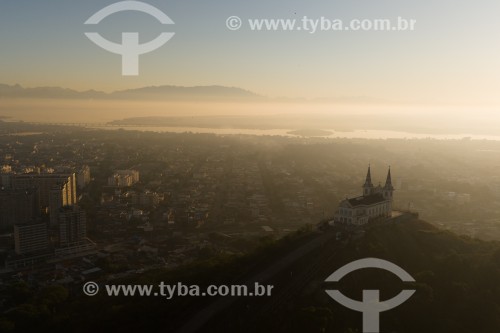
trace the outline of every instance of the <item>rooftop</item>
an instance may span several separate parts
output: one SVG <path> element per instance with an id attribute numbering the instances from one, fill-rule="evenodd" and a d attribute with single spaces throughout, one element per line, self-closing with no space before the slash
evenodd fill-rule
<path id="1" fill-rule="evenodd" d="M 347 200 L 352 207 L 354 207 L 366 205 L 370 205 L 385 201 L 384 197 L 381 193 L 378 193 L 367 196 L 361 196 L 356 198 L 348 199 Z"/>

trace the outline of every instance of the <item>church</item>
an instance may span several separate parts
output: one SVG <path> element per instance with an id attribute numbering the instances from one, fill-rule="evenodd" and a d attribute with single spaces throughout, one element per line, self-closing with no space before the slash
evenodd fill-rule
<path id="1" fill-rule="evenodd" d="M 363 225 L 367 223 L 372 219 L 384 217 L 390 217 L 392 212 L 393 195 L 394 189 L 392 185 L 391 172 L 390 168 L 389 168 L 384 188 L 380 184 L 376 187 L 373 186 L 371 178 L 371 167 L 369 166 L 365 182 L 363 186 L 363 195 L 355 198 L 347 198 L 340 203 L 334 217 L 334 222 L 356 225 Z"/>

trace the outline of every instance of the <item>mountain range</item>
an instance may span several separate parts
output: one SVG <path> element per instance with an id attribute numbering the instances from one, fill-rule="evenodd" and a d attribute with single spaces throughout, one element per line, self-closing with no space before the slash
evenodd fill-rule
<path id="1" fill-rule="evenodd" d="M 315 98 L 311 99 L 282 97 L 272 98 L 258 94 L 248 90 L 236 87 L 229 87 L 217 85 L 203 86 L 190 86 L 192 87 L 168 85 L 140 87 L 139 88 L 119 90 L 108 93 L 101 91 L 93 90 L 79 91 L 71 89 L 59 87 L 48 87 L 50 86 L 26 88 L 18 84 L 13 85 L 3 84 L 0 83 L 0 99 L 53 99 L 70 100 L 74 99 L 83 100 L 137 100 L 160 101 L 221 101 L 292 102 L 336 103 L 345 104 L 390 104 L 395 102 L 363 95 L 357 96 L 341 96 L 330 98 Z"/>
<path id="2" fill-rule="evenodd" d="M 43 87 L 25 88 L 18 84 L 14 85 L 0 84 L 0 98 L 26 98 L 49 99 L 88 99 L 111 100 L 139 100 L 143 99 L 152 100 L 223 100 L 264 100 L 265 97 L 243 89 L 234 87 L 215 86 L 196 86 L 192 87 L 174 86 L 170 85 L 145 87 L 134 89 L 121 90 L 108 93 L 94 90 L 80 91 L 58 87 Z"/>

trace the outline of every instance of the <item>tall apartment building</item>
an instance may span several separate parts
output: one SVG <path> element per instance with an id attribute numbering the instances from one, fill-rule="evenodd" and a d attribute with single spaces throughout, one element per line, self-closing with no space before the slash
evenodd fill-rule
<path id="1" fill-rule="evenodd" d="M 62 247 L 75 245 L 85 241 L 87 235 L 86 232 L 86 217 L 85 212 L 75 205 L 74 207 L 64 207 L 59 210 L 58 218 L 59 226 L 59 245 Z"/>
<path id="2" fill-rule="evenodd" d="M 32 224 L 18 224 L 14 225 L 14 230 L 15 252 L 19 255 L 32 254 L 47 251 L 49 248 L 49 241 L 48 228 L 45 223 L 36 223 Z"/>
<path id="3" fill-rule="evenodd" d="M 80 170 L 77 175 L 77 185 L 79 189 L 81 189 L 88 185 L 90 183 L 91 179 L 90 167 L 86 165 L 80 169 Z"/>
<path id="4" fill-rule="evenodd" d="M 55 212 L 55 214 L 51 214 L 51 225 L 57 224 L 57 212 L 61 207 L 74 205 L 77 203 L 76 182 L 76 177 L 75 173 L 64 174 L 26 174 L 14 175 L 11 180 L 13 189 L 23 190 L 29 188 L 36 188 L 38 193 L 39 207 L 39 211 L 48 213 Z"/>
<path id="5" fill-rule="evenodd" d="M 74 173 L 64 174 L 23 174 L 12 176 L 12 187 L 15 189 L 22 189 L 36 187 L 38 188 L 40 199 L 40 205 L 43 207 L 49 207 L 50 196 L 50 192 L 56 185 L 67 184 L 68 193 L 70 202 L 76 203 L 77 198 L 76 195 L 76 175 Z"/>
<path id="6" fill-rule="evenodd" d="M 35 188 L 30 188 L 22 190 L 6 189 L 2 188 L 0 191 L 0 228 L 11 227 L 15 224 L 21 224 L 35 221 L 39 217 L 38 200 L 37 192 Z"/>

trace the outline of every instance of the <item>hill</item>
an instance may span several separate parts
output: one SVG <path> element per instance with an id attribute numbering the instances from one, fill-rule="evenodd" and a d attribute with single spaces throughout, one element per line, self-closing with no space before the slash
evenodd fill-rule
<path id="1" fill-rule="evenodd" d="M 417 289 L 415 295 L 400 307 L 381 314 L 381 332 L 500 332 L 500 244 L 479 241 L 457 236 L 449 232 L 439 230 L 425 222 L 415 220 L 407 223 L 378 225 L 367 229 L 363 236 L 340 248 L 332 242 L 303 258 L 271 282 L 277 287 L 271 301 L 243 302 L 211 321 L 210 329 L 216 331 L 253 332 L 257 331 L 314 332 L 361 332 L 362 318 L 360 313 L 342 307 L 326 294 L 325 289 L 337 289 L 352 299 L 362 300 L 362 291 L 368 289 L 381 290 L 381 300 L 387 300 L 395 296 L 403 289 Z M 325 279 L 337 269 L 352 261 L 372 257 L 384 259 L 400 266 L 415 278 L 416 283 L 407 285 L 390 273 L 371 269 L 354 272 L 343 278 L 339 284 L 326 284 Z M 249 308 L 258 309 L 253 311 L 244 311 Z"/>
<path id="2" fill-rule="evenodd" d="M 119 282 L 136 284 L 177 283 L 202 285 L 240 283 L 248 281 L 274 285 L 272 296 L 231 298 L 220 303 L 220 298 L 198 297 L 179 297 L 169 300 L 159 297 L 110 297 L 106 296 L 84 297 L 78 289 L 67 300 L 60 288 L 41 295 L 25 296 L 24 303 L 13 305 L 16 309 L 3 314 L 0 324 L 23 332 L 47 330 L 54 332 L 78 332 L 115 330 L 125 332 L 145 331 L 152 332 L 176 331 L 188 324 L 199 324 L 203 332 L 361 332 L 361 314 L 342 307 L 325 293 L 326 289 L 336 288 L 351 298 L 361 300 L 362 289 L 379 289 L 383 300 L 391 298 L 404 289 L 417 289 L 415 295 L 403 305 L 381 315 L 381 332 L 447 332 L 462 333 L 500 332 L 500 244 L 469 239 L 438 229 L 423 221 L 415 220 L 409 222 L 374 225 L 361 232 L 336 229 L 319 232 L 309 231 L 269 243 L 251 256 L 236 258 L 218 257 L 170 272 L 161 271 L 149 272 L 134 279 Z M 351 273 L 335 285 L 325 284 L 325 279 L 336 270 L 349 262 L 366 257 L 373 257 L 388 260 L 400 266 L 414 277 L 417 282 L 407 285 L 390 273 L 371 269 Z M 205 321 L 200 321 L 205 310 L 217 310 Z"/>

